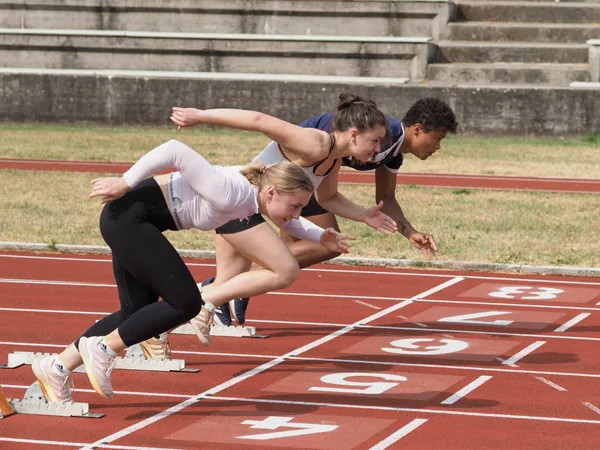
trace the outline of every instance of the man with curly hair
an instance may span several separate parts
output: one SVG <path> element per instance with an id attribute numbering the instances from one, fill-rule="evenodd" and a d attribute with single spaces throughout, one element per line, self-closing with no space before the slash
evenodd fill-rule
<path id="1" fill-rule="evenodd" d="M 448 133 L 455 133 L 458 125 L 454 113 L 448 104 L 438 98 L 423 98 L 414 103 L 401 121 L 388 117 L 390 134 L 382 145 L 381 151 L 373 156 L 370 162 L 364 163 L 350 157 L 343 159 L 343 165 L 360 171 L 375 170 L 375 192 L 376 202 L 384 201 L 382 211 L 397 223 L 399 232 L 415 247 L 423 252 L 425 256 L 437 258 L 438 252 L 433 235 L 417 231 L 406 218 L 395 195 L 397 173 L 403 162 L 404 154 L 411 153 L 421 160 L 426 160 L 441 148 L 441 142 Z M 297 239 L 283 232 L 282 237 L 298 261 L 301 269 L 334 258 L 340 255 L 308 241 Z M 301 215 L 324 229 L 331 227 L 339 231 L 339 227 L 336 216 L 323 208 L 313 195 L 307 206 L 303 209 Z M 233 300 L 217 309 L 215 319 L 226 325 L 232 325 L 232 317 L 240 324 L 244 324 L 249 298 L 242 298 Z M 299 125 L 308 128 L 315 128 L 326 131 L 332 130 L 335 113 L 331 112 L 310 118 Z M 331 183 L 331 190 L 337 190 L 337 182 L 332 176 L 321 184 L 321 189 Z M 203 283 L 220 282 L 217 274 L 217 279 L 211 278 Z M 219 235 L 214 245 L 219 245 Z"/>

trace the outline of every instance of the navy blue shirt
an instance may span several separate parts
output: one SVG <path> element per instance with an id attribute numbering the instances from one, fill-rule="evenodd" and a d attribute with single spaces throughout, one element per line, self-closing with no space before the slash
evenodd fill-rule
<path id="1" fill-rule="evenodd" d="M 351 157 L 343 157 L 343 165 L 360 171 L 373 170 L 381 166 L 384 166 L 393 173 L 397 173 L 403 162 L 403 155 L 400 151 L 400 147 L 404 138 L 404 131 L 401 122 L 386 116 L 388 120 L 390 129 L 392 136 L 391 145 L 387 148 L 382 150 L 373 157 L 373 161 L 363 163 Z M 313 116 L 300 124 L 301 127 L 310 128 L 314 128 L 329 132 L 333 131 L 333 120 L 336 113 L 328 113 L 317 116 Z"/>

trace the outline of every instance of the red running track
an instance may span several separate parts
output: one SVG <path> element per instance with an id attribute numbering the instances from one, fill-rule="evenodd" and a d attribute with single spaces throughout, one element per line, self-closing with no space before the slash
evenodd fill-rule
<path id="1" fill-rule="evenodd" d="M 593 193 L 600 193 L 600 179 L 579 179 L 501 176 L 441 174 L 409 173 L 402 172 L 397 180 L 397 184 L 436 187 L 494 189 L 495 190 L 538 190 L 554 192 Z M 132 163 L 76 161 L 42 160 L 10 159 L 0 158 L 0 169 L 36 170 L 41 171 L 61 171 L 111 173 L 123 173 L 130 167 Z M 374 183 L 374 172 L 343 171 L 340 175 L 340 183 Z"/>
<path id="2" fill-rule="evenodd" d="M 600 448 L 600 365 L 596 354 L 600 338 L 600 279 L 517 276 L 440 271 L 332 266 L 320 266 L 302 271 L 300 279 L 289 288 L 252 299 L 248 321 L 269 339 L 215 338 L 210 349 L 200 346 L 195 336 L 171 335 L 174 358 L 185 358 L 187 366 L 201 369 L 200 373 L 154 373 L 117 370 L 112 374 L 116 396 L 111 400 L 100 399 L 91 389 L 85 374 L 75 373 L 75 401 L 89 402 L 91 410 L 107 414 L 102 420 L 16 415 L 0 421 L 0 447 L 15 449 L 46 448 L 91 448 L 99 443 L 121 449 L 268 448 L 307 449 L 382 449 L 389 448 L 498 449 L 514 446 L 531 449 L 565 448 L 578 449 Z M 94 321 L 118 307 L 110 259 L 105 256 L 12 253 L 3 251 L 0 255 L 0 362 L 12 351 L 56 352 L 69 343 Z M 29 366 L 0 372 L 0 382 L 8 397 L 19 397 L 33 380 Z M 197 281 L 214 274 L 213 261 L 186 260 Z"/>

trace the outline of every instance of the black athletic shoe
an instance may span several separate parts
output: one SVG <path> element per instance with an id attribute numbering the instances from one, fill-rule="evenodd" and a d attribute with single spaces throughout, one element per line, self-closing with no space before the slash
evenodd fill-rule
<path id="1" fill-rule="evenodd" d="M 231 320 L 231 316 L 242 326 L 245 322 L 246 313 L 250 298 L 239 298 L 231 301 L 229 303 L 230 320 Z"/>

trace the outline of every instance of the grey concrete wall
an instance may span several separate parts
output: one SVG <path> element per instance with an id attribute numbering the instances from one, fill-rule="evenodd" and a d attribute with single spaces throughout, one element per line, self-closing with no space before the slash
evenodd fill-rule
<path id="1" fill-rule="evenodd" d="M 267 0 L 44 0 L 42 9 L 40 0 L 0 0 L 0 27 L 17 28 L 64 28 L 162 31 L 271 34 L 347 35 L 360 36 L 414 36 L 435 37 L 457 10 L 453 2 L 372 1 Z"/>
<path id="2" fill-rule="evenodd" d="M 0 74 L 0 120 L 56 122 L 89 122 L 107 124 L 168 124 L 170 108 L 176 105 L 203 108 L 234 107 L 263 111 L 294 122 L 300 122 L 311 115 L 332 110 L 340 92 L 355 92 L 375 100 L 384 112 L 400 119 L 411 104 L 418 99 L 427 96 L 439 97 L 448 102 L 456 112 L 462 133 L 477 134 L 563 136 L 585 134 L 592 130 L 600 130 L 600 91 L 579 90 L 566 88 L 510 88 L 432 87 L 417 85 L 394 86 L 370 85 L 359 87 L 340 84 L 307 83 L 299 82 L 278 83 L 254 80 L 250 81 L 159 79 L 153 78 L 8 74 Z"/>

